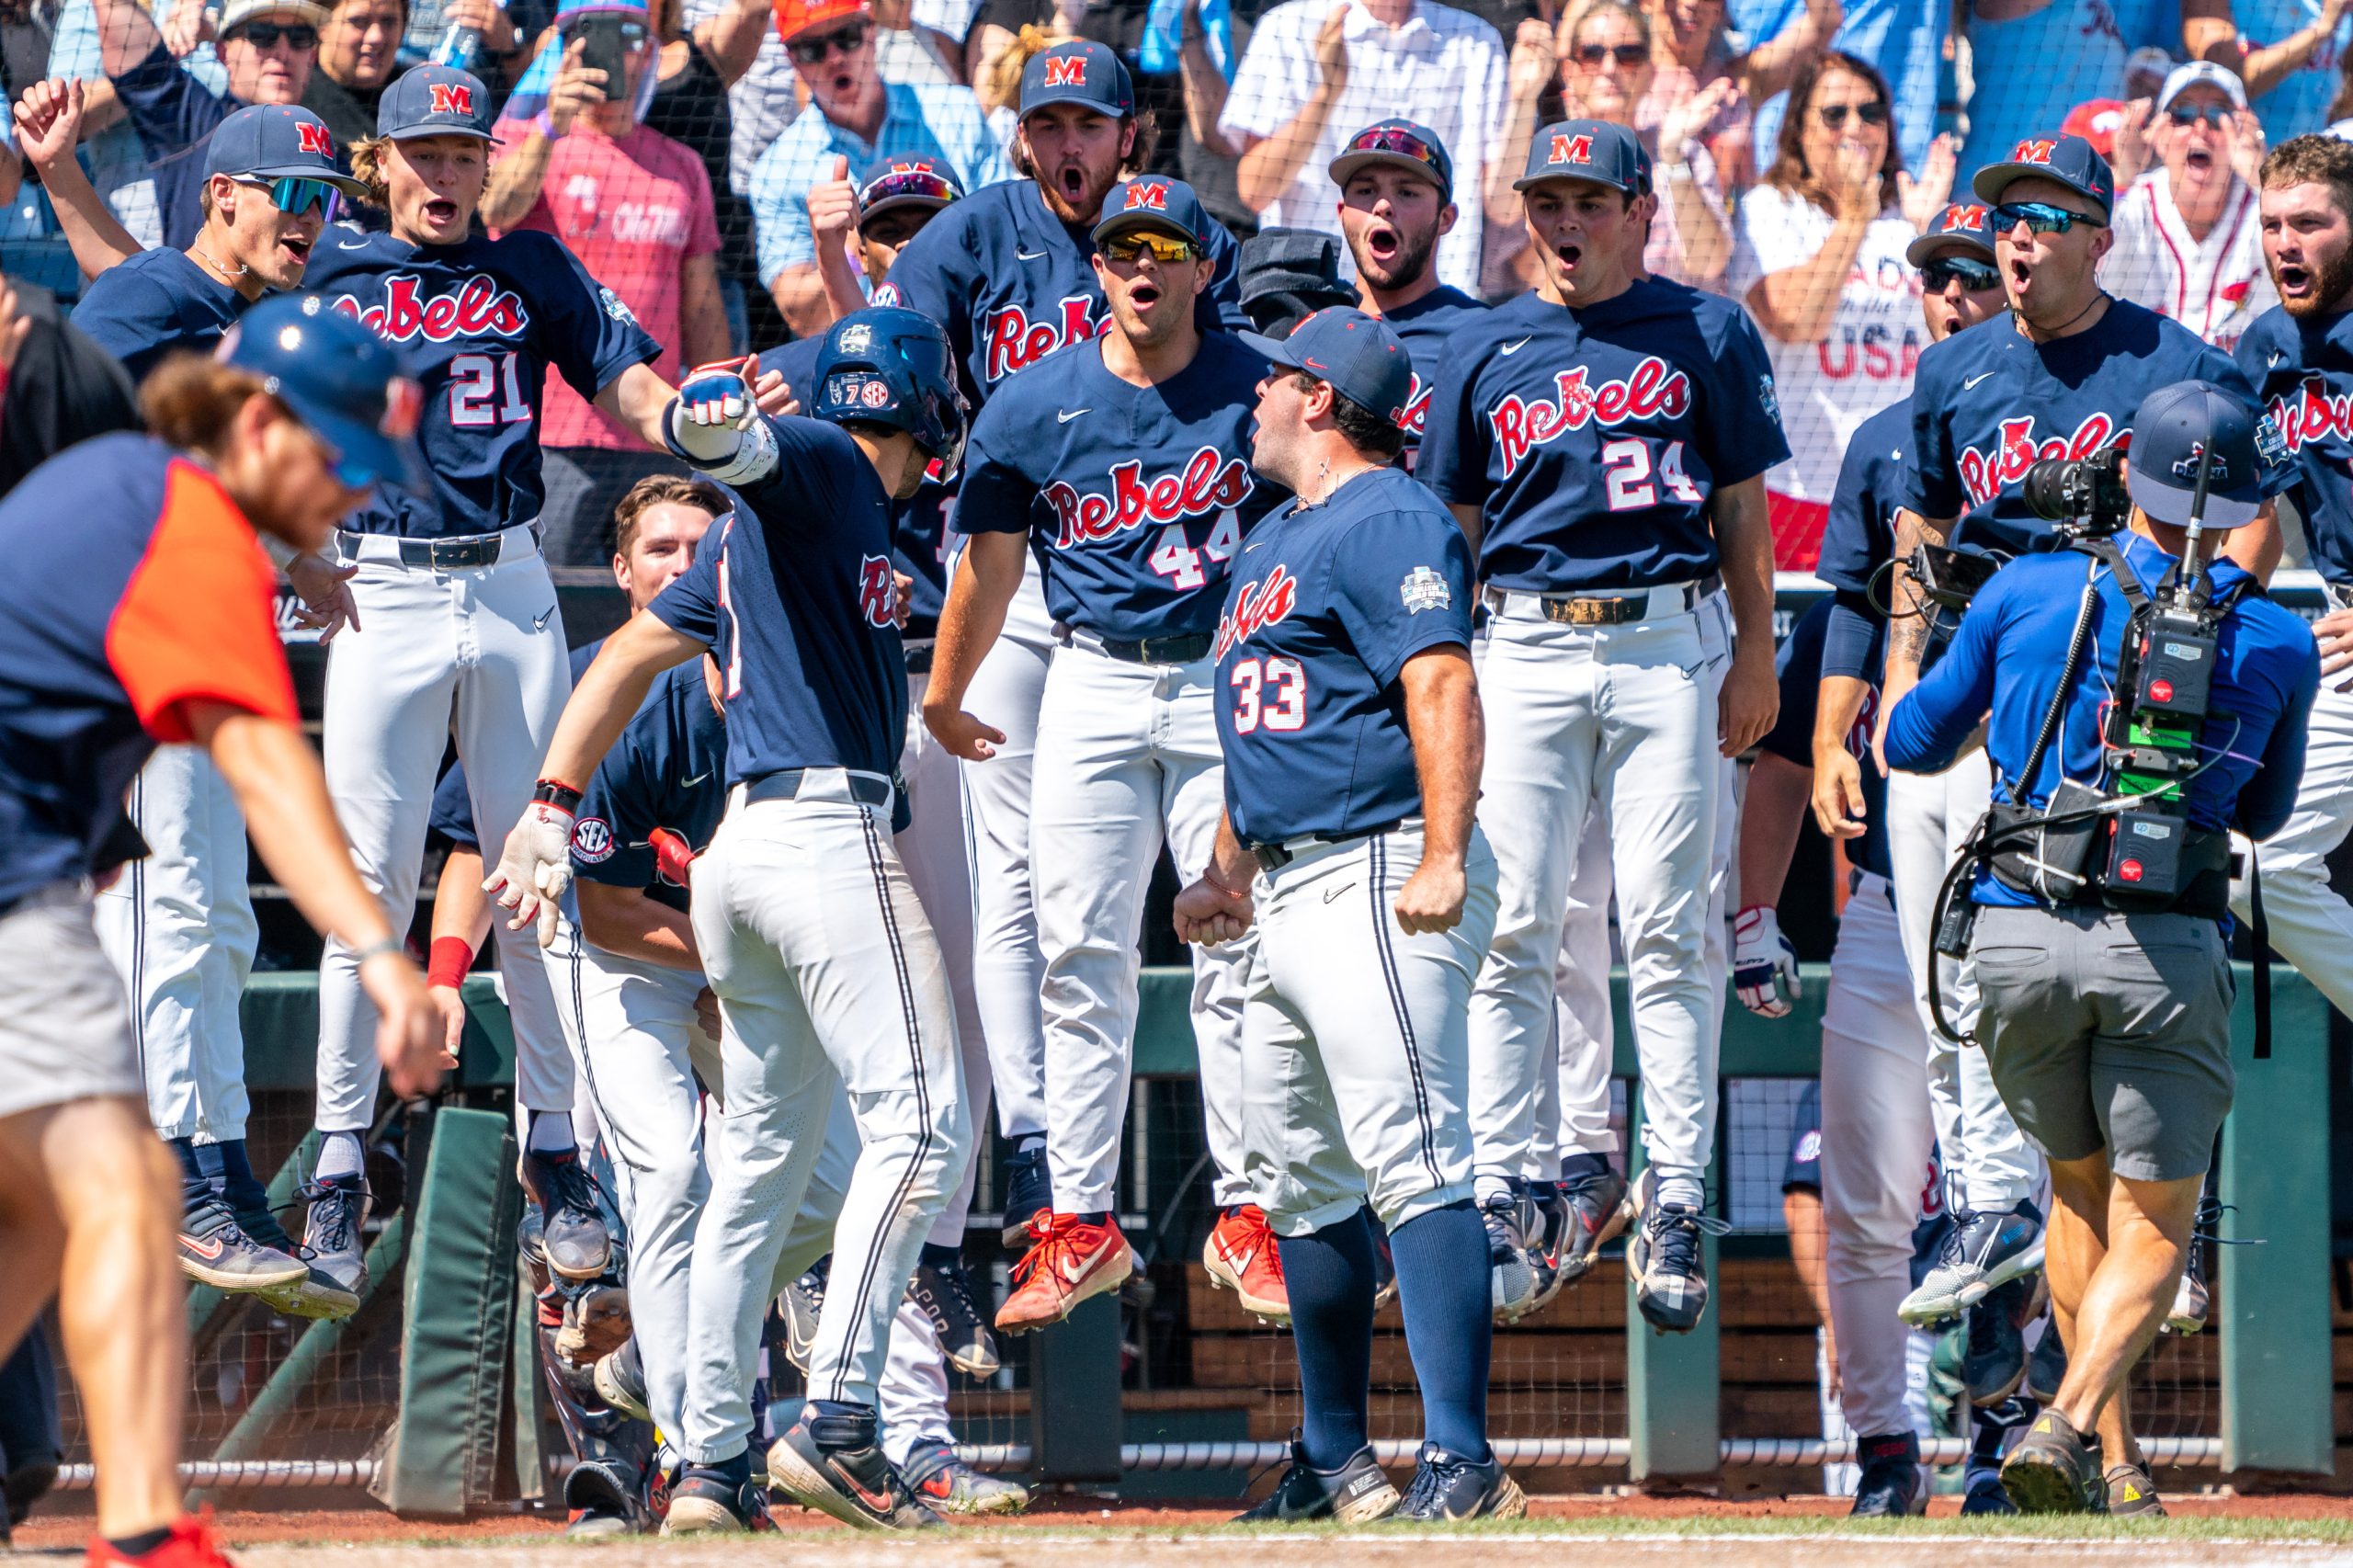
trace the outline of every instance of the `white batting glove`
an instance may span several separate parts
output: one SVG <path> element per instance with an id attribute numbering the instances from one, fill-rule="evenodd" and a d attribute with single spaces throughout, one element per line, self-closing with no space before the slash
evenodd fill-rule
<path id="1" fill-rule="evenodd" d="M 750 375 L 757 360 L 749 357 L 713 362 L 693 368 L 687 373 L 678 389 L 676 417 L 684 423 L 699 426 L 745 428 L 756 410 Z"/>
<path id="2" fill-rule="evenodd" d="M 1752 906 L 1736 915 L 1733 981 L 1739 1000 L 1753 1012 L 1770 1019 L 1790 1015 L 1792 1002 L 1803 994 L 1794 949 L 1779 928 L 1776 911 L 1770 906 Z"/>
<path id="3" fill-rule="evenodd" d="M 665 431 L 675 451 L 722 484 L 740 485 L 758 483 L 775 472 L 779 457 L 775 430 L 760 414 L 750 373 L 756 361 L 748 358 L 700 366 L 688 372 L 665 415 Z"/>
<path id="4" fill-rule="evenodd" d="M 562 897 L 572 881 L 570 846 L 575 814 L 549 801 L 533 801 L 506 839 L 498 863 L 483 884 L 503 908 L 513 913 L 510 930 L 536 922 L 538 945 L 549 948 L 556 935 Z"/>

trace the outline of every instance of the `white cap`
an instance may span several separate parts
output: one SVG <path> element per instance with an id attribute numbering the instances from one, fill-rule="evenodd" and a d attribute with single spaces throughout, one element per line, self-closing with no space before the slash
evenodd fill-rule
<path id="1" fill-rule="evenodd" d="M 2132 51 L 2126 59 L 2124 74 L 2128 82 L 2131 77 L 2145 74 L 2162 78 L 2174 69 L 2176 62 L 2172 54 L 2160 45 L 2144 45 Z"/>
<path id="2" fill-rule="evenodd" d="M 2237 109 L 2244 110 L 2248 107 L 2244 86 L 2239 76 L 2226 68 L 2211 62 L 2200 61 L 2178 65 L 2167 75 L 2155 99 L 2154 110 L 2162 113 L 2177 96 L 2190 86 L 2202 83 L 2220 90 Z"/>
<path id="3" fill-rule="evenodd" d="M 250 22 L 273 16 L 283 16 L 322 29 L 329 19 L 328 6 L 314 0 L 226 0 L 216 25 L 216 35 L 222 37 Z"/>

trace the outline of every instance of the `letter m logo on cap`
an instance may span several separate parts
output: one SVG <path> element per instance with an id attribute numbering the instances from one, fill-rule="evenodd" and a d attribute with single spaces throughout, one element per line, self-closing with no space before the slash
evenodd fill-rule
<path id="1" fill-rule="evenodd" d="M 472 116 L 473 112 L 472 87 L 468 85 L 435 83 L 430 85 L 430 112 L 437 115 Z"/>
<path id="2" fill-rule="evenodd" d="M 1048 59 L 1045 63 L 1044 86 L 1049 87 L 1085 86 L 1085 60 L 1083 56 L 1073 56 Z"/>
<path id="3" fill-rule="evenodd" d="M 2016 164 L 2047 165 L 2051 164 L 2055 148 L 2055 139 L 2036 138 L 2019 141 L 2013 151 L 2010 161 Z"/>
<path id="4" fill-rule="evenodd" d="M 1166 211 L 1168 188 L 1165 184 L 1155 182 L 1136 182 L 1130 185 L 1126 193 L 1124 210 L 1148 210 Z"/>
<path id="5" fill-rule="evenodd" d="M 334 153 L 328 130 L 322 124 L 297 122 L 299 150 L 302 153 L 331 158 Z"/>
<path id="6" fill-rule="evenodd" d="M 1987 211 L 1982 205 L 1955 203 L 1947 206 L 1940 227 L 1944 232 L 1961 231 L 1983 233 L 1985 229 Z"/>
<path id="7" fill-rule="evenodd" d="M 1580 133 L 1575 135 L 1557 134 L 1552 137 L 1547 163 L 1587 165 L 1592 162 L 1593 145 L 1591 134 Z"/>

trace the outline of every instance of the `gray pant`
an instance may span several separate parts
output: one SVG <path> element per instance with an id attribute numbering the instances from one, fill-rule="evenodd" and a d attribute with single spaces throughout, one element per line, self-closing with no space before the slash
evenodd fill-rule
<path id="1" fill-rule="evenodd" d="M 2234 1093 L 2229 1021 L 2236 987 L 2218 923 L 2184 915 L 2122 914 L 2087 906 L 2061 909 L 1986 907 L 1980 913 L 1972 954 L 1981 990 L 1977 1031 L 2001 1096 L 2024 1131 L 2054 1160 L 2078 1160 L 2105 1150 L 2113 1173 L 2129 1179 L 2168 1182 L 2201 1175 Z"/>

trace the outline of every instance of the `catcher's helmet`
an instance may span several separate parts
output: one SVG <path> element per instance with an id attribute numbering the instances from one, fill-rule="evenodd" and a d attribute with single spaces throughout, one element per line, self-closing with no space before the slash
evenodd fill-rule
<path id="1" fill-rule="evenodd" d="M 827 332 L 814 369 L 815 394 L 809 410 L 813 416 L 839 424 L 869 423 L 905 431 L 938 462 L 938 478 L 953 476 L 968 433 L 965 404 L 956 387 L 949 347 L 943 330 L 927 317 L 902 307 L 869 307 L 839 319 Z"/>
<path id="2" fill-rule="evenodd" d="M 216 358 L 251 372 L 333 451 L 338 479 L 356 487 L 381 481 L 421 492 L 426 486 L 425 467 L 414 439 L 423 396 L 394 347 L 356 318 L 330 308 L 317 294 L 284 294 L 267 299 L 246 312 L 216 348 Z"/>

